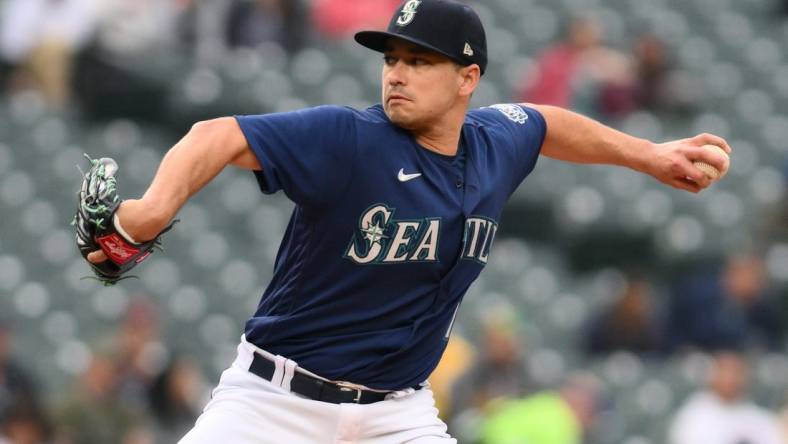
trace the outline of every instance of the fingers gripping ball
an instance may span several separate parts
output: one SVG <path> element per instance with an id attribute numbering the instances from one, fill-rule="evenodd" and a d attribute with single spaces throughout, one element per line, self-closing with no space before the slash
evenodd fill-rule
<path id="1" fill-rule="evenodd" d="M 704 145 L 703 148 L 709 150 L 717 152 L 724 156 L 726 160 L 724 168 L 722 171 L 711 165 L 702 161 L 694 161 L 693 165 L 702 171 L 713 182 L 718 180 L 724 176 L 727 172 L 730 161 L 729 160 L 729 156 L 725 150 L 718 146 L 714 145 Z"/>
<path id="2" fill-rule="evenodd" d="M 118 164 L 111 158 L 92 159 L 88 158 L 91 167 L 84 175 L 79 194 L 77 209 L 73 223 L 76 233 L 76 241 L 79 251 L 86 260 L 89 253 L 99 250 L 103 251 L 108 259 L 100 263 L 90 263 L 97 279 L 107 285 L 112 285 L 129 276 L 122 276 L 149 256 L 153 250 L 160 247 L 160 236 L 171 228 L 175 220 L 153 239 L 145 242 L 135 242 L 120 226 L 115 213 L 123 200 L 118 196 L 116 175 L 118 170 Z"/>

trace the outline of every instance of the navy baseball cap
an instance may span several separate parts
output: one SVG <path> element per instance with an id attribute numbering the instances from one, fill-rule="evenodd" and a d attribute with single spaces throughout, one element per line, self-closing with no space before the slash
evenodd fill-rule
<path id="1" fill-rule="evenodd" d="M 487 65 L 487 53 L 486 36 L 482 22 L 474 10 L 469 6 L 454 0 L 407 0 L 402 3 L 395 12 L 386 31 L 362 31 L 355 34 L 355 39 L 359 44 L 382 53 L 386 48 L 386 41 L 390 38 L 399 38 L 444 55 L 463 66 L 478 64 L 483 75 Z"/>

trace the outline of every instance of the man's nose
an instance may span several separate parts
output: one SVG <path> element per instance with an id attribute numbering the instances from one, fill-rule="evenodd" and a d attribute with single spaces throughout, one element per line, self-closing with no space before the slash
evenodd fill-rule
<path id="1" fill-rule="evenodd" d="M 407 66 L 400 61 L 396 61 L 393 65 L 389 66 L 386 75 L 386 80 L 388 84 L 393 85 L 400 85 L 406 83 L 407 73 L 406 74 Z"/>

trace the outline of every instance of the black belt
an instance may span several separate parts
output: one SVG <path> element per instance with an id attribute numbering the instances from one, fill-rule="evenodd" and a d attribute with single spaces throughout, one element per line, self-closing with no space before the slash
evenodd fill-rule
<path id="1" fill-rule="evenodd" d="M 391 392 L 379 392 L 352 388 L 321 380 L 295 371 L 290 384 L 290 391 L 314 400 L 336 404 L 345 403 L 370 404 L 381 401 Z M 248 371 L 271 382 L 275 370 L 275 363 L 257 353 L 253 353 L 253 359 Z M 420 386 L 414 388 L 419 390 Z"/>

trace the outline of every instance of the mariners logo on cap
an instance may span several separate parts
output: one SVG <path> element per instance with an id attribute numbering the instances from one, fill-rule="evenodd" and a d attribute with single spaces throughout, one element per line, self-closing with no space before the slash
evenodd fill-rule
<path id="1" fill-rule="evenodd" d="M 417 10 L 421 3 L 421 0 L 408 0 L 403 6 L 401 13 L 396 22 L 400 26 L 405 26 L 412 22 L 417 12 Z"/>

